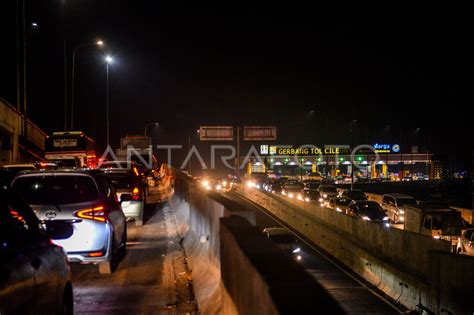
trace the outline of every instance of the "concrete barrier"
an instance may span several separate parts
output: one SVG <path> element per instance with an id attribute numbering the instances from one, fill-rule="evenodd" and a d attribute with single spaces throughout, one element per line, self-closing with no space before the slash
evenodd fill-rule
<path id="1" fill-rule="evenodd" d="M 241 217 L 232 216 L 228 218 L 220 218 L 221 266 L 223 282 L 237 309 L 240 314 L 258 314 L 262 315 L 279 314 L 310 314 L 322 310 L 331 314 L 345 314 L 329 294 L 307 273 L 301 265 L 294 262 L 292 258 L 284 253 L 271 241 L 260 233 L 257 228 Z"/>
<path id="2" fill-rule="evenodd" d="M 265 208 L 290 226 L 388 295 L 410 309 L 425 308 L 440 314 L 443 309 L 457 314 L 469 312 L 453 293 L 447 293 L 447 299 L 454 302 L 448 304 L 439 304 L 434 301 L 440 301 L 439 292 L 433 284 L 435 280 L 429 271 L 432 266 L 431 258 L 435 255 L 448 254 L 451 248 L 449 242 L 435 240 L 431 237 L 400 230 L 389 228 L 370 222 L 355 219 L 332 210 L 321 207 L 315 204 L 302 202 L 267 194 L 257 190 L 241 186 L 236 189 L 238 193 Z M 459 256 L 453 255 L 454 262 Z M 464 279 L 458 279 L 461 284 Z"/>

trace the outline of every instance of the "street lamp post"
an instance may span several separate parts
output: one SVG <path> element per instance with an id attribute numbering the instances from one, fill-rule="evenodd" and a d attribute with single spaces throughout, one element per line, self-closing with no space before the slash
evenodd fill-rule
<path id="1" fill-rule="evenodd" d="M 111 56 L 106 56 L 105 60 L 106 62 L 106 138 L 107 148 L 108 148 L 110 143 L 109 132 L 109 65 L 113 60 Z"/>
<path id="2" fill-rule="evenodd" d="M 351 123 L 351 150 L 354 150 L 354 134 L 353 136 L 354 130 L 354 124 L 358 121 L 356 120 L 352 120 Z M 351 190 L 353 190 L 354 180 L 354 166 L 353 157 L 351 153 Z"/>
<path id="3" fill-rule="evenodd" d="M 102 47 L 105 43 L 101 40 L 96 41 L 98 42 L 93 43 L 89 43 L 81 45 L 80 45 L 74 48 L 72 56 L 72 72 L 71 93 L 71 113 L 70 130 L 73 130 L 74 126 L 74 98 L 75 78 L 75 57 L 78 50 L 82 48 L 93 46 L 97 46 Z"/>

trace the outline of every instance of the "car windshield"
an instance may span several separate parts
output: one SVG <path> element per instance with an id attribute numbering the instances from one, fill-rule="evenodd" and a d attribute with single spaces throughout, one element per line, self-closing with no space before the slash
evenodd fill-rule
<path id="1" fill-rule="evenodd" d="M 69 175 L 63 175 L 59 176 L 28 176 L 20 177 L 12 184 L 12 189 L 17 192 L 30 204 L 68 204 L 94 201 L 99 198 L 98 191 L 93 179 L 87 176 Z"/>
<path id="2" fill-rule="evenodd" d="M 124 189 L 131 188 L 133 185 L 133 180 L 131 175 L 126 173 L 107 173 L 107 176 L 110 180 L 116 189 Z"/>
<path id="3" fill-rule="evenodd" d="M 336 187 L 328 186 L 324 186 L 326 187 L 322 187 L 322 191 L 325 193 L 337 193 L 337 191 Z"/>
<path id="4" fill-rule="evenodd" d="M 290 244 L 295 243 L 295 241 L 294 237 L 290 234 L 277 234 L 273 235 L 270 235 L 269 238 L 273 241 L 279 244 Z"/>
<path id="5" fill-rule="evenodd" d="M 351 202 L 351 200 L 350 199 L 340 198 L 336 198 L 335 200 L 335 204 L 338 205 L 346 205 L 346 206 L 350 204 Z"/>
<path id="6" fill-rule="evenodd" d="M 412 198 L 398 198 L 397 200 L 398 206 L 410 205 L 417 204 L 416 200 Z"/>
<path id="7" fill-rule="evenodd" d="M 365 198 L 365 194 L 361 191 L 348 191 L 346 195 L 350 198 L 355 199 L 361 199 Z"/>
<path id="8" fill-rule="evenodd" d="M 366 216 L 370 218 L 372 220 L 382 220 L 386 215 L 384 211 L 378 204 L 374 203 L 363 203 L 358 206 L 358 209 L 361 216 Z"/>
<path id="9" fill-rule="evenodd" d="M 306 186 L 308 189 L 317 189 L 319 186 L 319 184 L 317 183 L 307 183 Z"/>

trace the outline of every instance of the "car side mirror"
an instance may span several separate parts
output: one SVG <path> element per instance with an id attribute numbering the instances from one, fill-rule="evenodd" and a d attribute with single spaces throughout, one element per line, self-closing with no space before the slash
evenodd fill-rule
<path id="1" fill-rule="evenodd" d="M 61 221 L 53 220 L 49 220 L 51 221 L 44 221 L 44 225 L 46 230 L 47 235 L 52 239 L 57 240 L 66 239 L 72 236 L 74 231 L 72 225 L 69 223 Z"/>
<path id="2" fill-rule="evenodd" d="M 130 194 L 121 194 L 120 199 L 120 201 L 121 203 L 127 201 L 131 201 L 133 200 L 133 196 Z"/>

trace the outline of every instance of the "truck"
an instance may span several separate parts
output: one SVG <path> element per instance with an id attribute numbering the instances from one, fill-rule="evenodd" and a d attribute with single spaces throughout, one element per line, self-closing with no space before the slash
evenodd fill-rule
<path id="1" fill-rule="evenodd" d="M 405 222 L 404 229 L 413 232 L 434 237 L 436 239 L 443 239 L 452 243 L 452 245 L 456 245 L 459 238 L 462 234 L 462 231 L 468 228 L 469 224 L 462 219 L 461 212 L 449 207 L 448 205 L 442 203 L 432 202 L 419 202 L 418 204 L 406 205 L 405 210 Z"/>

